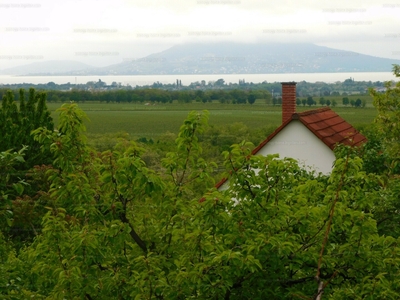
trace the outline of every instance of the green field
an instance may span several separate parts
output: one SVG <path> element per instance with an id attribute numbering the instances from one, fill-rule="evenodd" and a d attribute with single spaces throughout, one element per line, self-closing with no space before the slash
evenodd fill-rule
<path id="1" fill-rule="evenodd" d="M 177 133 L 180 126 L 190 111 L 195 110 L 200 111 L 205 109 L 210 112 L 210 117 L 209 121 L 210 125 L 223 126 L 237 122 L 241 122 L 249 127 L 254 128 L 269 126 L 279 126 L 281 121 L 281 106 L 269 106 L 262 103 L 257 103 L 253 105 L 246 104 L 240 105 L 213 103 L 204 103 L 181 104 L 176 103 L 150 106 L 123 103 L 119 104 L 93 103 L 82 103 L 78 106 L 83 109 L 91 121 L 86 123 L 87 129 L 89 135 L 100 135 L 119 132 L 126 132 L 135 137 L 157 137 L 167 132 Z M 356 127 L 371 123 L 376 115 L 376 110 L 369 105 L 365 108 L 340 107 L 332 108 L 347 121 Z M 58 114 L 54 111 L 62 105 L 58 103 L 49 103 L 48 106 L 57 125 L 58 118 Z M 301 106 L 296 109 L 301 111 L 318 108 L 320 106 L 305 107 Z"/>

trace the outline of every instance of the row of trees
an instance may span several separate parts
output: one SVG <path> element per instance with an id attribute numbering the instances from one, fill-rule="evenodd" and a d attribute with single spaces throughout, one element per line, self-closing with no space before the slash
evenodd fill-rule
<path id="1" fill-rule="evenodd" d="M 205 103 L 215 101 L 222 103 L 245 104 L 254 104 L 257 99 L 262 99 L 267 105 L 281 105 L 282 101 L 281 97 L 274 97 L 267 91 L 248 91 L 235 89 L 230 91 L 218 90 L 212 90 L 204 91 L 200 90 L 194 91 L 170 91 L 158 89 L 139 89 L 135 90 L 126 90 L 104 91 L 93 92 L 81 90 L 72 90 L 67 92 L 55 91 L 50 91 L 46 92 L 48 102 L 68 102 L 73 101 L 78 103 L 88 101 L 98 101 L 110 103 L 171 103 L 175 100 L 181 103 L 192 103 L 193 101 Z M 344 97 L 342 102 L 344 106 L 350 105 L 354 107 L 365 107 L 366 103 L 365 99 L 351 99 Z M 317 101 L 311 96 L 302 99 L 297 98 L 297 105 L 309 106 L 316 105 Z M 320 97 L 318 103 L 323 106 L 325 105 L 335 107 L 337 103 L 336 99 L 331 100 Z M 14 91 L 14 92 L 2 90 L 0 95 L 4 95 L 8 93 L 8 98 L 12 94 L 15 99 L 19 100 L 21 96 L 20 92 Z"/>
<path id="2" fill-rule="evenodd" d="M 210 90 L 206 91 L 200 90 L 192 91 L 188 90 L 180 91 L 171 91 L 159 89 L 112 90 L 108 91 L 89 91 L 73 89 L 69 91 L 57 91 L 55 90 L 47 91 L 47 100 L 50 102 L 68 102 L 73 101 L 78 103 L 88 101 L 98 101 L 110 103 L 143 103 L 147 102 L 158 103 L 171 103 L 175 100 L 181 103 L 190 103 L 194 101 L 206 103 L 216 100 L 222 103 L 244 104 L 248 103 L 253 104 L 256 99 L 262 99 L 271 102 L 271 94 L 267 91 L 259 91 L 241 90 L 235 89 L 230 91 L 218 90 Z M 13 92 L 15 99 L 19 100 L 19 95 L 17 91 Z M 7 93 L 5 90 L 0 91 L 0 96 Z"/>
<path id="3" fill-rule="evenodd" d="M 352 99 L 350 101 L 348 97 L 344 97 L 342 100 L 343 105 L 346 106 L 350 104 L 353 107 L 365 107 L 366 105 L 366 101 L 365 99 L 361 100 L 362 99 L 358 98 L 356 100 Z"/>
<path id="4" fill-rule="evenodd" d="M 349 105 L 349 104 L 353 107 L 365 107 L 366 105 L 366 101 L 365 99 L 361 100 L 360 98 L 348 100 L 350 99 L 348 97 L 344 97 L 342 100 L 342 104 L 345 106 Z M 307 105 L 309 106 L 316 105 L 317 101 L 313 99 L 312 95 L 302 99 L 298 98 L 296 99 L 296 103 L 299 107 L 301 105 L 305 106 Z M 318 101 L 320 105 L 325 106 L 329 106 L 336 107 L 338 103 L 334 98 L 332 101 L 329 99 L 325 99 L 324 97 L 320 97 Z M 275 105 L 277 104 L 281 104 L 282 99 L 278 98 L 278 99 L 274 98 L 273 100 L 273 104 Z"/>
<path id="5" fill-rule="evenodd" d="M 296 101 L 296 105 L 300 106 L 301 105 L 306 106 L 306 105 L 310 106 L 318 104 L 317 103 L 317 101 L 312 98 L 314 97 L 310 96 L 309 97 L 302 99 L 297 98 Z M 337 104 L 336 100 L 332 100 L 332 101 L 328 99 L 326 100 L 325 98 L 321 97 L 319 100 L 319 104 L 323 106 L 328 105 L 326 106 L 331 106 L 331 104 L 334 108 Z"/>
<path id="6" fill-rule="evenodd" d="M 378 116 L 368 143 L 362 148 L 336 147 L 337 159 L 330 177 L 303 170 L 292 158 L 278 159 L 277 155 L 251 156 L 252 143 L 242 141 L 223 153 L 224 176 L 229 178 L 230 188 L 225 191 L 215 190 L 212 174 L 217 165 L 202 158 L 203 148 L 200 141 L 208 125 L 207 111 L 190 113 L 180 129 L 173 151 L 168 152 L 161 161 L 163 170 L 155 172 L 142 160 L 145 150 L 135 143 L 124 139 L 111 151 L 98 152 L 88 146 L 85 135 L 85 115 L 76 104 L 64 104 L 59 110 L 59 125 L 57 131 L 42 125 L 31 132 L 44 153 L 48 153 L 53 163 L 32 168 L 25 179 L 13 175 L 25 156 L 30 156 L 30 149 L 16 143 L 11 151 L 1 151 L 0 164 L 7 176 L 0 177 L 0 210 L 2 223 L 0 238 L 0 293 L 11 299 L 189 299 L 262 299 L 266 297 L 276 299 L 399 299 L 400 251 L 399 209 L 398 192 L 400 188 L 399 168 L 400 100 L 400 82 L 396 88 L 389 88 L 386 94 L 373 93 Z M 400 68 L 395 67 L 395 74 L 400 77 Z"/>

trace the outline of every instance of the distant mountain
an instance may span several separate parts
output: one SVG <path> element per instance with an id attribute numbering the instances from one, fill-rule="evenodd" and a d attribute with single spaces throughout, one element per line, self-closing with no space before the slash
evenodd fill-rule
<path id="1" fill-rule="evenodd" d="M 390 72 L 393 64 L 400 64 L 400 60 L 375 57 L 358 53 L 330 48 L 307 43 L 293 44 L 272 43 L 264 44 L 249 44 L 229 42 L 221 42 L 219 43 L 183 44 L 174 46 L 164 51 L 146 56 L 142 58 L 100 68 L 95 68 L 82 64 L 77 66 L 77 62 L 65 64 L 64 68 L 69 67 L 70 71 L 58 67 L 54 62 L 47 65 L 56 75 L 134 75 L 197 74 L 263 74 L 286 73 L 371 72 Z M 25 69 L 24 74 L 37 72 L 47 76 L 50 69 L 35 67 L 31 63 L 32 68 L 30 72 Z"/>
<path id="2" fill-rule="evenodd" d="M 186 44 L 174 46 L 167 50 L 138 59 L 98 69 L 96 75 L 132 75 L 175 74 L 257 74 L 280 73 L 345 72 L 380 72 L 391 71 L 393 62 L 400 64 L 400 60 L 382 58 L 310 44 L 246 44 L 225 42 L 223 43 L 197 44 Z"/>
<path id="3" fill-rule="evenodd" d="M 78 75 L 80 71 L 88 72 L 90 70 L 95 68 L 89 65 L 79 62 L 75 61 L 61 60 L 54 60 L 52 61 L 37 62 L 25 65 L 5 69 L 0 71 L 1 74 L 10 75 L 53 75 L 63 73 L 74 72 Z"/>

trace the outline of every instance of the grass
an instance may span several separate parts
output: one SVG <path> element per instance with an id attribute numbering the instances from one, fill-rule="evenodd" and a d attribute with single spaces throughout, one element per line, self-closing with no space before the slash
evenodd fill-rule
<path id="1" fill-rule="evenodd" d="M 88 135 L 100 135 L 121 132 L 126 132 L 135 137 L 142 137 L 155 138 L 167 132 L 177 133 L 184 120 L 190 111 L 195 110 L 200 111 L 206 109 L 210 112 L 210 117 L 209 121 L 210 125 L 219 126 L 223 126 L 237 122 L 241 122 L 251 128 L 258 128 L 268 126 L 279 126 L 281 122 L 281 106 L 268 106 L 258 101 L 253 105 L 246 104 L 240 105 L 213 103 L 206 103 L 178 104 L 178 103 L 149 106 L 133 104 L 80 103 L 79 107 L 83 109 L 91 121 L 86 123 Z M 365 108 L 339 107 L 333 108 L 336 112 L 355 127 L 366 125 L 371 123 L 376 115 L 376 110 L 369 105 Z M 62 105 L 59 103 L 49 103 L 48 106 L 57 125 L 58 118 L 58 114 L 54 111 Z M 300 106 L 296 111 L 301 111 L 318 108 L 319 106 L 306 107 Z"/>

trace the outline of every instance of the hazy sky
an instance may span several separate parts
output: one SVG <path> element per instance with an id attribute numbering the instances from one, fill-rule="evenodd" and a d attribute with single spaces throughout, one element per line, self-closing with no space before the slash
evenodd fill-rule
<path id="1" fill-rule="evenodd" d="M 265 42 L 272 41 L 295 42 L 310 42 L 320 45 L 382 57 L 400 59 L 400 0 L 338 0 L 334 1 L 320 0 L 272 1 L 250 0 L 79 0 L 0 0 L 0 69 L 46 60 L 74 60 L 97 66 L 102 66 L 142 57 L 152 53 L 159 52 L 179 43 L 208 41 Z"/>

